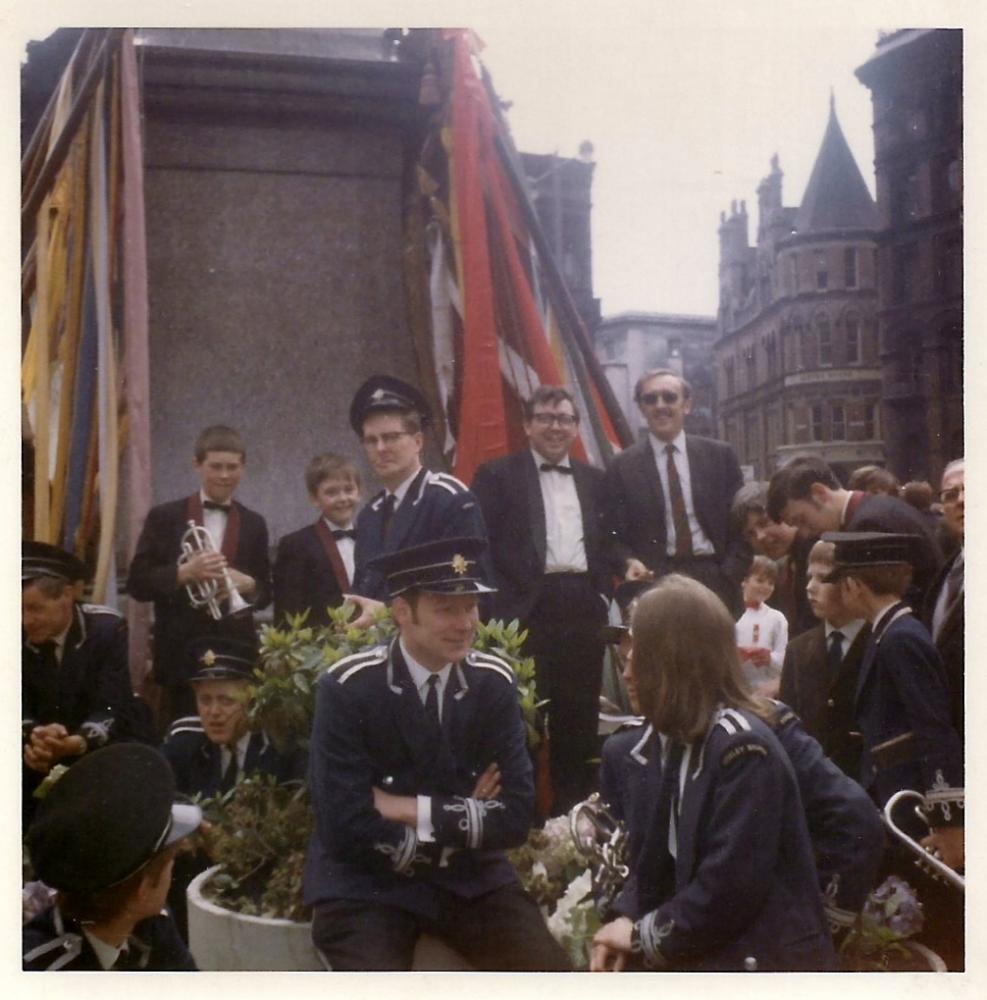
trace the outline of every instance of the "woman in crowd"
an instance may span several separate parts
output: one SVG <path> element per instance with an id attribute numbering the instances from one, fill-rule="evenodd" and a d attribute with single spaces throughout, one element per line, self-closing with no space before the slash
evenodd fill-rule
<path id="1" fill-rule="evenodd" d="M 640 599 L 632 621 L 634 645 L 630 679 L 644 714 L 659 735 L 661 750 L 649 765 L 661 772 L 640 784 L 642 790 L 658 788 L 654 809 L 636 814 L 648 817 L 632 876 L 634 912 L 605 924 L 594 939 L 591 968 L 595 971 L 622 971 L 630 958 L 637 967 L 706 970 L 829 970 L 836 964 L 829 931 L 826 925 L 808 830 L 791 765 L 766 721 L 771 705 L 751 699 L 742 682 L 733 621 L 723 604 L 711 591 L 689 578 L 669 575 Z"/>

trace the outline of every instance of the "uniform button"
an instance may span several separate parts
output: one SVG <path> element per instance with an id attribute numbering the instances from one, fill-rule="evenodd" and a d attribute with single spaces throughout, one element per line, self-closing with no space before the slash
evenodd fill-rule
<path id="1" fill-rule="evenodd" d="M 382 780 L 381 784 L 385 787 L 391 787 L 394 783 L 394 776 L 386 775 Z"/>
<path id="2" fill-rule="evenodd" d="M 835 706 L 835 700 L 831 698 L 827 700 L 827 707 L 832 708 Z"/>

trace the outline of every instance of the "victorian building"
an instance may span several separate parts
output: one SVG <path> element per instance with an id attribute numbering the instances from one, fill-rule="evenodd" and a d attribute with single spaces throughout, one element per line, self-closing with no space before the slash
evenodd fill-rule
<path id="1" fill-rule="evenodd" d="M 831 99 L 829 122 L 802 201 L 797 207 L 782 204 L 783 175 L 777 156 L 772 158 L 771 170 L 758 187 L 757 243 L 750 245 L 746 202 L 733 203 L 729 215 L 721 213 L 720 240 L 718 339 L 715 348 L 718 435 L 733 445 L 748 475 L 763 479 L 795 454 L 817 454 L 844 477 L 858 465 L 885 462 L 880 409 L 881 372 L 878 353 L 875 230 L 877 222 L 875 206 L 843 134 Z"/>
<path id="2" fill-rule="evenodd" d="M 879 285 L 878 317 L 884 424 L 888 466 L 901 479 L 926 479 L 937 483 L 947 462 L 963 453 L 963 327 L 962 32 L 958 30 L 900 30 L 879 40 L 873 56 L 855 72 L 873 94 Z"/>

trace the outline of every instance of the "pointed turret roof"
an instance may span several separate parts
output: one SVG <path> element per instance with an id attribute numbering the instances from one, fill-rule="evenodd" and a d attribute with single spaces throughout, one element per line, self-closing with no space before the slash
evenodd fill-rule
<path id="1" fill-rule="evenodd" d="M 796 220 L 796 229 L 800 235 L 846 229 L 874 229 L 877 224 L 876 208 L 837 119 L 834 98 L 831 92 L 829 121 Z"/>

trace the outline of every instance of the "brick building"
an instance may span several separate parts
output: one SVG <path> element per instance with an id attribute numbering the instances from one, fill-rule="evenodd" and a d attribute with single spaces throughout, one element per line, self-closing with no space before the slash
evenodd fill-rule
<path id="1" fill-rule="evenodd" d="M 947 461 L 963 453 L 963 334 L 962 31 L 908 29 L 881 38 L 872 57 L 855 72 L 873 94 L 879 286 L 878 316 L 884 423 L 888 465 L 900 479 L 927 479 L 937 483 Z"/>
<path id="2" fill-rule="evenodd" d="M 772 158 L 771 170 L 758 187 L 758 225 L 755 245 L 749 244 L 746 202 L 733 203 L 729 215 L 721 213 L 718 332 L 715 354 L 718 435 L 732 444 L 750 475 L 764 479 L 794 454 L 817 454 L 844 477 L 858 465 L 884 462 L 879 406 L 880 372 L 878 352 L 875 253 L 876 208 L 843 134 L 831 99 L 829 121 L 802 201 L 798 208 L 782 204 L 782 173 L 777 156 Z"/>

